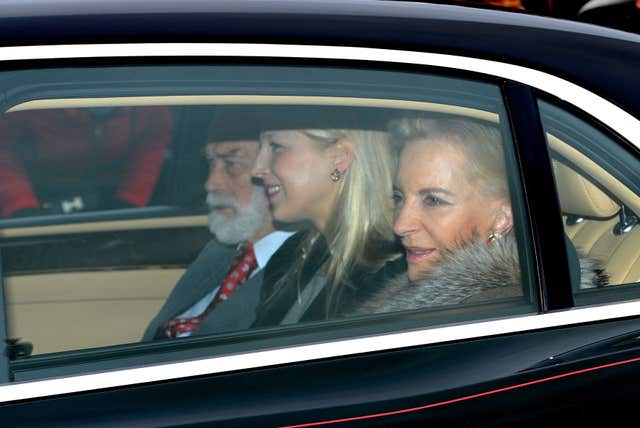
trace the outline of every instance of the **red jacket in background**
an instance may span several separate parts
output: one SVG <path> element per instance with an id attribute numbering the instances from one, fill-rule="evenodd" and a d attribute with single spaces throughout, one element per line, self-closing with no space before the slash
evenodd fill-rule
<path id="1" fill-rule="evenodd" d="M 7 217 L 19 209 L 40 207 L 41 203 L 36 195 L 38 184 L 50 187 L 79 184 L 96 180 L 111 180 L 115 185 L 114 198 L 136 206 L 143 206 L 148 203 L 159 175 L 165 154 L 172 137 L 173 123 L 171 111 L 168 107 L 120 107 L 101 123 L 93 120 L 87 109 L 57 109 L 26 111 L 3 114 L 0 118 L 0 215 Z"/>

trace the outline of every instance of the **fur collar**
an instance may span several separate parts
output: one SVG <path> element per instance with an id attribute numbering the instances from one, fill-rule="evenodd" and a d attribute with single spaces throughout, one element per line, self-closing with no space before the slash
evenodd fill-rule
<path id="1" fill-rule="evenodd" d="M 517 296 L 522 296 L 522 291 L 517 246 L 513 236 L 507 235 L 489 245 L 482 240 L 476 240 L 471 244 L 460 250 L 447 255 L 425 276 L 413 282 L 408 280 L 406 271 L 383 281 L 379 288 L 365 296 L 349 311 L 349 315 L 360 315 L 418 309 L 428 307 Z M 597 268 L 598 264 L 592 259 L 580 257 L 581 275 L 580 288 L 592 288 L 602 284 L 602 278 Z"/>

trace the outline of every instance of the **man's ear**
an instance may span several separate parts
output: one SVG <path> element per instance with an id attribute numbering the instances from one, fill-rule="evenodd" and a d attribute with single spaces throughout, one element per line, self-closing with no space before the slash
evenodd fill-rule
<path id="1" fill-rule="evenodd" d="M 512 229 L 513 225 L 513 216 L 511 206 L 509 200 L 501 199 L 498 204 L 491 230 L 496 233 L 503 234 L 508 233 Z"/>
<path id="2" fill-rule="evenodd" d="M 355 158 L 352 146 L 346 138 L 340 138 L 331 148 L 331 154 L 333 161 L 334 167 L 338 169 L 343 174 L 351 165 Z"/>

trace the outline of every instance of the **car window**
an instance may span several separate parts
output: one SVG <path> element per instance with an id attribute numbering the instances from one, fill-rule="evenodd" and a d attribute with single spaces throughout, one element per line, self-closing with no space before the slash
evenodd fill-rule
<path id="1" fill-rule="evenodd" d="M 13 381 L 294 344 L 538 312 L 527 225 L 514 149 L 499 87 L 495 82 L 460 76 L 312 66 L 170 66 L 106 67 L 21 70 L 5 73 L 4 90 L 17 95 L 4 101 L 0 125 L 2 173 L 6 184 L 0 193 L 2 278 Z"/>
<path id="2" fill-rule="evenodd" d="M 640 266 L 638 214 L 640 210 L 639 163 L 637 149 L 607 132 L 594 121 L 589 120 L 547 101 L 539 100 L 543 126 L 546 132 L 550 154 L 552 158 L 559 199 L 563 215 L 564 229 L 573 246 L 569 259 L 580 263 L 581 275 L 579 283 L 574 285 L 575 304 L 581 305 L 637 298 L 640 279 Z"/>
<path id="3" fill-rule="evenodd" d="M 5 137 L 2 169 L 6 185 L 2 193 L 2 216 L 7 219 L 36 215 L 52 215 L 78 212 L 147 206 L 151 200 L 172 138 L 173 116 L 169 107 L 150 107 L 111 107 L 59 108 L 13 111 L 3 115 L 0 132 Z"/>

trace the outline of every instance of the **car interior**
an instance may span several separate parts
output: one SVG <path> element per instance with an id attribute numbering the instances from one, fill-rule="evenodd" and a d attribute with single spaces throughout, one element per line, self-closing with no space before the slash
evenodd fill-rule
<path id="1" fill-rule="evenodd" d="M 158 213 L 151 207 L 124 215 L 106 213 L 104 218 L 88 213 L 75 214 L 60 223 L 5 226 L 0 229 L 0 236 L 5 243 L 4 288 L 10 338 L 23 338 L 33 344 L 33 354 L 44 354 L 137 342 L 188 265 L 210 239 L 201 186 L 206 169 L 193 168 L 195 160 L 188 156 L 199 156 L 199 151 L 194 150 L 165 162 L 162 177 L 172 177 L 180 161 L 189 163 L 188 175 L 176 180 L 184 184 L 178 193 L 184 199 Z M 580 253 L 599 260 L 612 285 L 640 281 L 640 228 L 621 222 L 622 214 L 640 212 L 640 200 L 635 193 L 596 163 L 554 135 L 548 134 L 567 234 Z M 243 96 L 160 96 L 32 100 L 15 106 L 10 111 L 47 108 L 134 105 L 170 105 L 178 119 L 172 148 L 185 146 L 198 147 L 203 139 L 206 120 L 213 106 L 228 103 L 292 104 L 302 101 L 313 104 L 369 105 L 418 110 L 441 114 L 451 114 L 497 122 L 498 114 L 454 105 L 408 101 L 348 98 Z M 161 205 L 165 196 L 155 194 L 155 201 Z M 163 252 L 168 242 L 172 251 Z M 175 143 L 189 140 L 190 144 Z"/>
<path id="2" fill-rule="evenodd" d="M 143 105 L 168 105 L 172 107 L 177 123 L 170 151 L 183 150 L 179 157 L 175 152 L 165 164 L 152 202 L 161 206 L 171 188 L 163 188 L 163 179 L 170 178 L 180 183 L 178 192 L 170 197 L 177 206 L 167 207 L 164 212 L 154 213 L 155 206 L 130 212 L 130 216 L 118 217 L 116 212 L 84 213 L 52 217 L 33 226 L 2 227 L 0 236 L 5 243 L 4 289 L 10 337 L 23 339 L 33 345 L 34 355 L 139 342 L 145 329 L 189 264 L 210 239 L 202 187 L 207 167 L 199 156 L 208 118 L 215 106 L 227 103 L 293 104 L 302 101 L 313 104 L 368 105 L 426 111 L 441 114 L 453 114 L 497 122 L 498 115 L 487 111 L 437 103 L 349 98 L 237 96 L 159 96 L 155 97 L 128 97 L 31 100 L 11 107 L 7 113 L 35 109 L 104 106 Z M 62 338 L 58 331 L 66 331 Z M 164 251 L 171 242 L 170 251 Z"/>
<path id="3" fill-rule="evenodd" d="M 602 268 L 608 277 L 608 286 L 633 283 L 640 281 L 640 227 L 637 227 L 637 218 L 634 213 L 640 212 L 640 198 L 626 186 L 588 157 L 552 135 L 547 135 L 551 151 L 557 154 L 553 162 L 561 207 L 563 214 L 565 231 L 579 252 L 600 262 Z"/>

